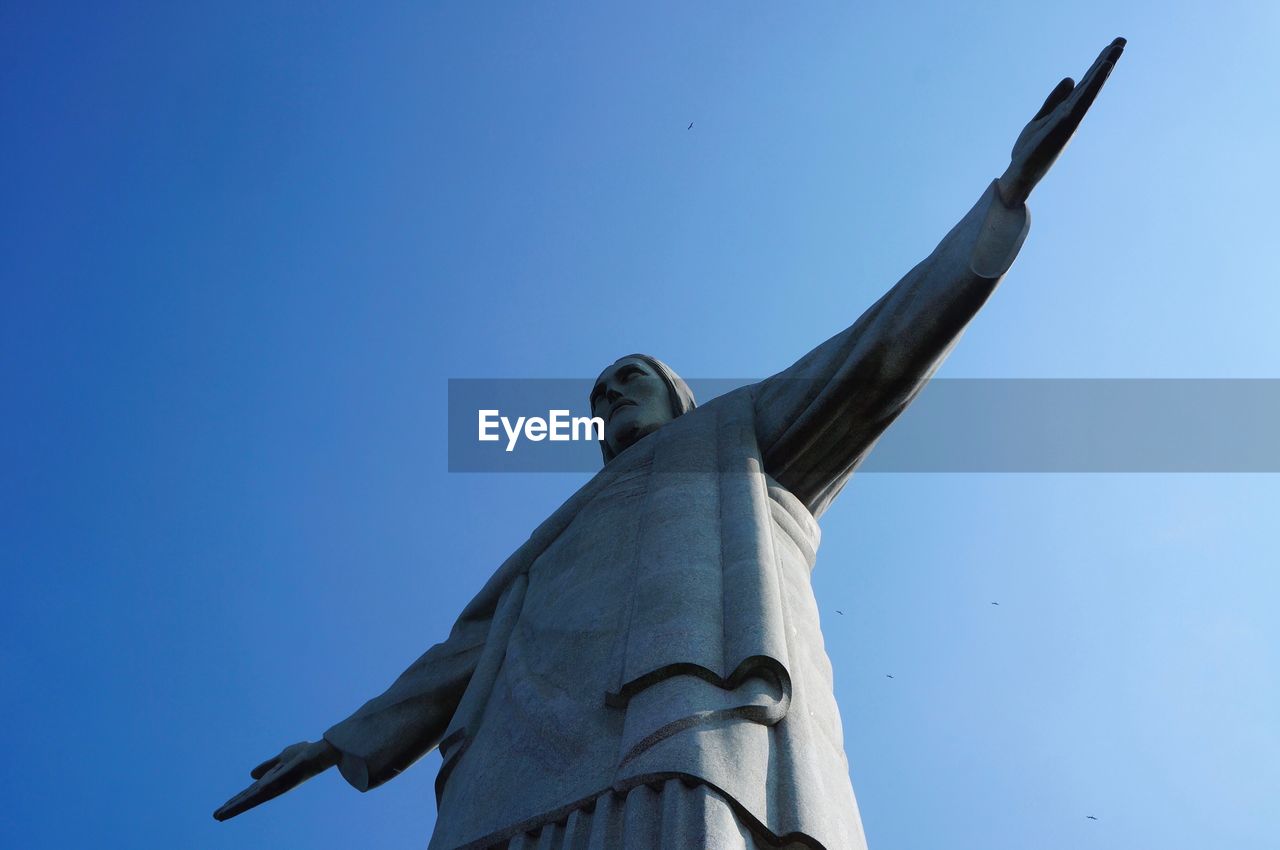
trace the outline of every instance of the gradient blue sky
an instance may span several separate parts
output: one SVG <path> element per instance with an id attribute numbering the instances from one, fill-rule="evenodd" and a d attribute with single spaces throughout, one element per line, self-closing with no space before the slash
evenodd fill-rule
<path id="1" fill-rule="evenodd" d="M 1128 36 L 1129 50 L 1070 148 L 1032 199 L 1032 233 L 1010 276 L 940 374 L 953 377 L 1280 377 L 1274 200 L 1280 192 L 1280 5 L 1257 3 L 279 3 L 7 3 L 0 10 L 0 244 L 3 485 L 3 800 L 0 845 L 17 848 L 422 848 L 433 824 L 435 757 L 364 797 L 330 774 L 226 825 L 209 817 L 258 761 L 342 718 L 436 640 L 494 567 L 584 479 L 581 475 L 448 475 L 444 407 L 448 377 L 583 377 L 628 351 L 651 351 L 688 376 L 765 376 L 850 322 L 928 251 L 1005 165 L 1012 140 L 1059 77 L 1080 74 L 1112 36 Z M 816 582 L 857 794 L 873 850 L 1280 847 L 1280 594 L 1276 475 L 866 475 L 857 477 L 826 517 Z"/>

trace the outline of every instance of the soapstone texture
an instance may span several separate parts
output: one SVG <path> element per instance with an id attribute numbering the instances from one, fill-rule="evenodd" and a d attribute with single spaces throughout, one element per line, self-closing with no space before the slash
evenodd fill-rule
<path id="1" fill-rule="evenodd" d="M 388 690 L 324 734 L 349 782 L 363 791 L 388 780 L 436 745 L 445 759 L 437 783 L 439 815 L 430 850 L 498 846 L 522 834 L 574 818 L 578 826 L 600 813 L 602 802 L 644 784 L 667 789 L 674 778 L 705 787 L 728 804 L 736 825 L 709 846 L 742 847 L 742 829 L 764 844 L 832 848 L 866 847 L 842 745 L 843 735 L 810 579 L 820 535 L 817 521 L 879 435 L 913 399 L 1009 267 L 1028 229 L 1027 209 L 1004 206 L 993 183 L 943 242 L 856 323 L 776 376 L 694 407 L 613 457 L 503 564 L 461 616 L 448 639 L 423 655 Z M 679 379 L 651 360 L 672 386 Z"/>
<path id="2" fill-rule="evenodd" d="M 1030 226 L 1025 200 L 1063 150 L 1124 50 L 1124 39 L 1114 40 L 1079 81 L 1061 80 L 1015 142 L 1008 168 L 931 253 L 853 324 L 779 374 L 697 406 L 686 384 L 661 361 L 643 354 L 624 357 L 606 369 L 590 392 L 593 415 L 605 416 L 604 468 L 559 508 L 500 566 L 460 616 L 447 639 L 422 655 L 385 691 L 313 742 L 296 743 L 251 771 L 255 782 L 214 813 L 222 821 L 263 803 L 333 766 L 362 792 L 390 780 L 436 746 L 444 758 L 436 783 L 438 819 L 429 850 L 496 848 L 791 848 L 861 850 L 867 846 L 848 774 L 841 724 L 810 579 L 820 539 L 818 521 L 882 433 L 918 394 L 1013 262 Z"/>

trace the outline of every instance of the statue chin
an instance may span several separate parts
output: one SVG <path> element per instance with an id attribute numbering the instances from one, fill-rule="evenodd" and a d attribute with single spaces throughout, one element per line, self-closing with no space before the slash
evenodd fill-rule
<path id="1" fill-rule="evenodd" d="M 614 434 L 608 435 L 608 441 L 615 454 L 620 453 L 659 428 L 665 423 L 661 421 L 650 421 L 646 422 L 620 422 Z"/>

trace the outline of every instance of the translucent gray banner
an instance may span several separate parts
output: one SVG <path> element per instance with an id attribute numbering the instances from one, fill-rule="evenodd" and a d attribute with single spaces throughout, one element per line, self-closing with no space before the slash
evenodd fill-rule
<path id="1" fill-rule="evenodd" d="M 930 383 L 906 412 L 887 431 L 860 469 L 867 472 L 1280 472 L 1280 379 L 939 379 Z M 450 379 L 448 389 L 448 467 L 451 472 L 594 472 L 602 467 L 601 453 L 594 439 L 584 438 L 583 422 L 571 422 L 590 416 L 586 400 L 592 379 Z M 688 381 L 700 404 L 752 380 L 701 379 Z M 541 439 L 526 427 L 533 419 L 551 420 Z M 486 415 L 490 440 L 480 441 L 481 411 L 494 411 Z M 525 423 L 511 435 L 521 416 Z"/>

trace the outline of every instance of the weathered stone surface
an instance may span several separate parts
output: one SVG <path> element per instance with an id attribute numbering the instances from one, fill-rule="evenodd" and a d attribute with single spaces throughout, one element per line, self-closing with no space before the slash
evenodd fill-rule
<path id="1" fill-rule="evenodd" d="M 840 720 L 811 584 L 821 516 L 882 432 L 911 402 L 1007 271 L 1028 231 L 1025 197 L 1065 144 L 1124 45 L 1118 39 L 1078 86 L 1060 85 L 1019 139 L 1009 170 L 990 186 L 939 246 L 854 324 L 778 375 L 697 406 L 687 387 L 664 363 L 643 354 L 624 357 L 603 372 L 592 391 L 592 412 L 605 418 L 604 468 L 548 519 L 498 570 L 464 611 L 447 640 L 427 651 L 388 690 L 327 731 L 322 743 L 295 745 L 255 772 L 256 783 L 216 813 L 230 818 L 333 764 L 360 791 L 385 783 L 437 745 L 442 753 L 434 850 L 519 843 L 538 830 L 550 847 L 565 845 L 565 829 L 612 848 L 626 833 L 661 835 L 665 846 L 745 847 L 760 844 L 854 849 L 865 845 L 843 750 Z"/>

